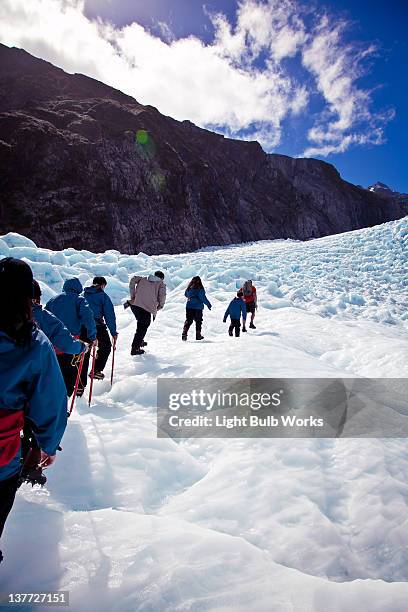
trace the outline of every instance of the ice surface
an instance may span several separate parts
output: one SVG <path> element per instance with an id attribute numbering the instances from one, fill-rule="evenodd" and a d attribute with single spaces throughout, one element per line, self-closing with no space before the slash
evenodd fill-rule
<path id="1" fill-rule="evenodd" d="M 63 441 L 63 451 L 48 475 L 48 488 L 38 491 L 25 486 L 20 491 L 2 543 L 6 558 L 0 574 L 0 591 L 69 589 L 72 609 L 127 612 L 187 610 L 285 612 L 401 612 L 407 609 L 408 540 L 407 517 L 408 484 L 408 447 L 405 439 L 361 440 L 192 439 L 176 441 L 156 438 L 155 415 L 157 376 L 221 377 L 340 376 L 402 377 L 408 375 L 407 304 L 407 252 L 408 218 L 377 227 L 307 242 L 267 241 L 178 255 L 123 255 L 113 250 L 101 255 L 67 249 L 59 253 L 37 248 L 30 240 L 12 233 L 0 238 L 0 256 L 23 256 L 32 266 L 47 301 L 69 277 L 78 276 L 85 285 L 100 273 L 108 278 L 107 291 L 115 302 L 119 328 L 116 377 L 112 389 L 107 381 L 95 383 L 92 407 L 84 398 L 78 401 Z M 167 304 L 147 333 L 148 351 L 143 357 L 133 358 L 128 354 L 135 325 L 132 312 L 122 310 L 130 275 L 151 273 L 163 268 L 169 290 Z M 245 279 L 252 277 L 259 291 L 258 327 L 237 339 L 228 337 L 222 318 L 230 298 Z M 204 311 L 204 342 L 180 342 L 185 307 L 184 290 L 190 276 L 201 274 L 214 309 Z"/>

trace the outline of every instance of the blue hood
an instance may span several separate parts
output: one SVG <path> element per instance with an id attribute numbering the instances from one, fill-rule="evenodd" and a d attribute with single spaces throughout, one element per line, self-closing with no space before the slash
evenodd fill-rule
<path id="1" fill-rule="evenodd" d="M 68 329 L 73 336 L 80 336 L 82 326 L 86 327 L 88 339 L 93 340 L 96 338 L 96 328 L 93 313 L 85 298 L 79 295 L 82 291 L 82 286 L 78 278 L 73 278 L 65 281 L 62 293 L 50 299 L 46 305 L 46 309 L 56 316 Z"/>
<path id="2" fill-rule="evenodd" d="M 63 287 L 63 291 L 67 293 L 74 293 L 78 295 L 82 293 L 83 289 L 82 285 L 78 278 L 74 277 L 76 278 L 69 279 L 65 281 Z"/>

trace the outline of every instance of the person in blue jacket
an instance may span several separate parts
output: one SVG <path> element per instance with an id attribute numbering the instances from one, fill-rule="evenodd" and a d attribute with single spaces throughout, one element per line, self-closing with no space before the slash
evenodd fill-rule
<path id="1" fill-rule="evenodd" d="M 52 346 L 42 331 L 37 328 L 32 319 L 31 301 L 33 296 L 33 281 L 31 268 L 23 261 L 8 257 L 0 261 L 0 288 L 1 292 L 0 307 L 0 537 L 2 534 L 4 525 L 13 505 L 21 471 L 21 442 L 20 433 L 25 423 L 29 422 L 40 450 L 37 466 L 44 468 L 52 464 L 67 423 L 67 399 L 64 381 Z"/>
<path id="2" fill-rule="evenodd" d="M 46 305 L 46 309 L 62 321 L 72 335 L 92 345 L 96 344 L 96 327 L 93 312 L 85 298 L 81 295 L 83 288 L 81 283 L 78 278 L 65 280 L 62 293 L 50 299 Z M 73 363 L 72 355 L 68 353 L 60 353 L 57 350 L 57 356 L 66 385 L 68 395 L 70 398 L 74 391 L 77 375 L 77 368 L 75 363 Z M 84 359 L 82 370 L 81 379 L 78 387 L 77 396 L 83 395 L 87 382 L 87 373 L 89 360 Z"/>
<path id="3" fill-rule="evenodd" d="M 117 339 L 116 317 L 113 304 L 110 298 L 104 291 L 107 285 L 107 280 L 103 277 L 94 277 L 92 286 L 85 288 L 83 294 L 92 310 L 94 315 L 96 325 L 98 346 L 95 364 L 94 378 L 101 380 L 104 378 L 103 372 L 110 354 L 112 346 L 108 331 L 108 328 L 112 338 Z"/>
<path id="4" fill-rule="evenodd" d="M 204 304 L 211 310 L 212 306 L 207 297 L 200 277 L 195 275 L 190 282 L 185 292 L 185 297 L 187 298 L 186 311 L 186 318 L 182 333 L 182 340 L 185 341 L 187 340 L 188 331 L 193 322 L 195 322 L 196 328 L 196 340 L 201 340 L 204 338 L 201 334 L 203 317 Z"/>
<path id="5" fill-rule="evenodd" d="M 84 342 L 73 337 L 63 323 L 54 315 L 46 309 L 41 306 L 41 289 L 38 282 L 34 279 L 33 284 L 33 292 L 32 309 L 33 319 L 41 331 L 43 331 L 54 347 L 60 352 L 74 355 L 83 353 L 88 349 L 88 345 Z"/>
<path id="6" fill-rule="evenodd" d="M 223 322 L 225 323 L 230 315 L 230 324 L 228 332 L 231 337 L 235 329 L 235 336 L 238 337 L 240 336 L 240 320 L 242 314 L 243 322 L 244 327 L 245 325 L 247 313 L 246 306 L 244 299 L 243 300 L 244 295 L 241 289 L 240 291 L 237 292 L 237 296 L 231 301 L 224 315 Z"/>

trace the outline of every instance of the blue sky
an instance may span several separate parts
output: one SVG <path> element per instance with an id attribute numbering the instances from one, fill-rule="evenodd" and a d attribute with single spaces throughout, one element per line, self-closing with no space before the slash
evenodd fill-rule
<path id="1" fill-rule="evenodd" d="M 378 88 L 373 95 L 373 108 L 394 108 L 395 116 L 385 127 L 385 144 L 350 147 L 346 152 L 325 157 L 317 156 L 334 164 L 346 180 L 365 186 L 379 180 L 400 191 L 408 191 L 407 158 L 408 125 L 407 86 L 408 45 L 407 40 L 408 2 L 401 0 L 329 0 L 316 3 L 319 8 L 327 7 L 330 12 L 351 22 L 347 33 L 348 39 L 377 44 L 378 49 L 367 68 L 367 73 L 361 80 L 367 88 Z M 208 11 L 222 11 L 231 23 L 235 24 L 237 4 L 236 0 L 208 0 L 204 4 L 198 0 L 151 0 L 147 2 L 140 0 L 87 0 L 86 5 L 88 13 L 93 16 L 99 15 L 112 20 L 116 24 L 122 26 L 135 20 L 162 36 L 158 22 L 166 23 L 177 39 L 194 34 L 209 43 L 214 35 L 214 29 L 208 15 Z M 305 144 L 302 137 L 305 127 L 305 117 L 287 119 L 282 141 L 273 151 L 289 155 L 298 155 L 301 147 Z M 320 105 L 317 99 L 314 104 Z"/>
<path id="2" fill-rule="evenodd" d="M 208 0 L 204 3 L 197 0 L 61 0 L 3 0 L 0 7 L 0 40 L 6 44 L 20 47 L 71 72 L 80 72 L 108 83 L 132 95 L 141 103 L 154 105 L 162 112 L 180 120 L 185 119 L 235 138 L 258 139 L 265 150 L 295 156 L 313 156 L 333 163 L 346 180 L 365 186 L 379 180 L 399 191 L 408 191 L 408 183 L 405 166 L 408 117 L 406 106 L 408 52 L 406 38 L 408 3 L 401 0 L 239 0 Z"/>

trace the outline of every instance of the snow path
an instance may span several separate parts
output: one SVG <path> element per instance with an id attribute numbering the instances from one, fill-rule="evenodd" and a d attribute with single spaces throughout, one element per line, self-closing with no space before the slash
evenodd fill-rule
<path id="1" fill-rule="evenodd" d="M 400 377 L 408 375 L 407 298 L 407 219 L 378 227 L 304 243 L 277 241 L 171 256 L 126 256 L 113 252 L 97 255 L 69 250 L 59 253 L 36 248 L 27 239 L 11 234 L 0 240 L 0 255 L 26 256 L 42 285 L 45 300 L 61 287 L 62 280 L 76 274 L 86 283 L 94 273 L 108 276 L 108 290 L 116 304 L 120 335 L 114 388 L 106 381 L 95 383 L 95 397 L 89 409 L 85 398 L 78 401 L 63 441 L 63 450 L 49 474 L 47 490 L 21 489 L 2 544 L 7 558 L 0 575 L 0 590 L 69 589 L 72 609 L 127 612 L 184 610 L 296 612 L 403 611 L 408 606 L 408 545 L 407 512 L 408 488 L 408 447 L 405 439 L 338 440 L 198 439 L 176 441 L 156 438 L 156 376 L 220 377 L 347 376 Z M 129 349 L 135 325 L 132 314 L 121 307 L 130 273 L 145 273 L 164 268 L 169 289 L 168 303 L 148 332 L 148 352 L 142 357 L 130 358 Z M 240 281 L 252 276 L 259 290 L 257 329 L 237 339 L 228 337 L 221 317 Z M 193 274 L 201 274 L 214 309 L 204 312 L 204 342 L 180 342 L 184 311 L 184 287 Z"/>

